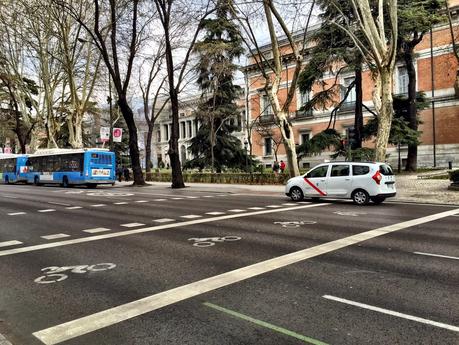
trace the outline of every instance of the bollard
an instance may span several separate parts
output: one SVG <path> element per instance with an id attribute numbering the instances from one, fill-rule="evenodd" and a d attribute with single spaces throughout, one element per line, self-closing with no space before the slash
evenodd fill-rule
<path id="1" fill-rule="evenodd" d="M 448 164 L 448 169 L 451 170 L 452 170 L 452 161 L 449 161 Z"/>

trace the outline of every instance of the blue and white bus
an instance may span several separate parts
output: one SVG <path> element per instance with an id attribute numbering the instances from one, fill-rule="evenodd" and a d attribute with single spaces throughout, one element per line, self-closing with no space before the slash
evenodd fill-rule
<path id="1" fill-rule="evenodd" d="M 0 154 L 0 181 L 6 184 L 21 182 L 27 182 L 27 173 L 28 169 L 26 165 L 27 155 L 13 154 Z"/>
<path id="2" fill-rule="evenodd" d="M 94 188 L 99 184 L 115 184 L 115 154 L 105 149 L 50 149 L 48 150 L 41 150 L 29 156 L 27 162 L 28 171 L 27 178 L 27 182 L 37 185 L 48 184 L 59 184 L 64 187 L 68 187 L 72 185 L 85 185 L 89 188 Z"/>

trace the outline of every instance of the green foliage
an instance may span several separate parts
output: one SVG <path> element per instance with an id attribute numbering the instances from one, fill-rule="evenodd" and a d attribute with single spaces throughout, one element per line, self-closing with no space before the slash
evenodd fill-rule
<path id="1" fill-rule="evenodd" d="M 327 129 L 315 135 L 310 139 L 303 143 L 303 144 L 296 147 L 297 155 L 299 160 L 306 156 L 319 155 L 324 151 L 329 148 L 338 148 L 342 146 L 341 141 L 341 137 L 337 131 L 333 129 Z"/>
<path id="2" fill-rule="evenodd" d="M 439 23 L 444 20 L 444 16 L 441 12 L 443 6 L 443 2 L 439 0 L 398 0 L 398 20 L 399 40 L 408 41 L 413 40 L 413 33 L 424 34 L 430 30 L 431 26 Z"/>

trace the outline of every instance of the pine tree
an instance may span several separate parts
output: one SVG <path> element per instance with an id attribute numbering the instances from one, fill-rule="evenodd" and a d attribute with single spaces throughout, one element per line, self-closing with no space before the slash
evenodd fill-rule
<path id="1" fill-rule="evenodd" d="M 237 107 L 235 103 L 241 88 L 233 83 L 234 77 L 237 67 L 233 62 L 243 54 L 242 41 L 238 27 L 230 19 L 230 12 L 231 0 L 218 0 L 216 4 L 215 17 L 203 20 L 201 25 L 206 37 L 195 44 L 194 50 L 200 59 L 197 69 L 199 74 L 197 82 L 202 92 L 201 101 L 195 114 L 202 124 L 195 138 L 191 140 L 191 151 L 196 158 L 187 164 L 188 167 L 195 165 L 200 166 L 210 166 L 213 173 L 215 166 L 219 172 L 223 167 L 234 167 L 240 165 L 234 157 L 245 158 L 245 154 L 239 141 L 231 134 L 238 126 L 231 125 L 229 120 L 238 116 Z"/>

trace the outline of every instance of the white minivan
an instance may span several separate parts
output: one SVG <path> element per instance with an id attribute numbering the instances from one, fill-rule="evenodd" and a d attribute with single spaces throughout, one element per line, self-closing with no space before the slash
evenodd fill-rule
<path id="1" fill-rule="evenodd" d="M 386 198 L 395 196 L 396 194 L 394 173 L 390 166 L 385 163 L 347 162 L 328 162 L 319 165 L 310 170 L 306 174 L 289 179 L 286 185 L 285 194 L 295 201 L 300 201 L 305 197 L 309 197 L 314 199 L 321 198 L 332 198 L 351 199 L 358 205 L 364 205 L 368 204 L 370 200 L 377 204 L 382 203 Z"/>

